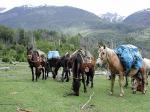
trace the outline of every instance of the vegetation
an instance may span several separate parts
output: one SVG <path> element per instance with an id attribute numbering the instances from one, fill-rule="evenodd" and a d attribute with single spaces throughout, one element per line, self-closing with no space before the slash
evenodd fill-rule
<path id="1" fill-rule="evenodd" d="M 23 63 L 14 65 L 4 64 L 0 64 L 0 67 L 5 66 L 7 66 L 11 68 L 8 70 L 0 70 L 0 86 L 1 84 L 0 91 L 0 112 L 16 112 L 17 107 L 25 109 L 30 110 L 33 112 L 128 112 L 126 111 L 133 112 L 148 112 L 150 109 L 149 104 L 150 106 L 149 98 L 150 100 L 150 94 L 149 90 L 150 88 L 148 85 L 148 90 L 146 94 L 144 95 L 138 91 L 137 94 L 132 94 L 131 88 L 125 89 L 125 96 L 123 97 L 119 97 L 119 86 L 118 81 L 115 82 L 114 95 L 112 96 L 109 95 L 110 83 L 109 79 L 108 81 L 105 76 L 95 76 L 94 81 L 94 88 L 92 89 L 91 90 L 89 86 L 87 89 L 87 93 L 83 93 L 83 85 L 81 86 L 80 91 L 80 95 L 79 97 L 75 96 L 67 96 L 65 95 L 71 92 L 71 85 L 72 81 L 63 83 L 59 81 L 55 80 L 54 80 L 50 77 L 46 80 L 39 79 L 38 82 L 32 82 L 31 79 L 31 73 L 30 68 L 29 68 L 27 63 Z M 93 93 L 94 91 L 94 94 L 92 98 L 88 104 L 87 104 L 83 110 L 81 110 L 81 107 L 87 102 L 89 98 Z"/>
<path id="2" fill-rule="evenodd" d="M 75 36 L 67 35 L 66 35 L 62 33 L 54 31 L 42 30 L 42 29 L 31 31 L 26 31 L 23 29 L 17 29 L 15 30 L 4 26 L 0 26 L 0 49 L 1 51 L 0 56 L 4 62 L 18 61 L 23 62 L 21 61 L 26 61 L 26 48 L 27 46 L 31 47 L 31 45 L 35 48 L 33 49 L 38 49 L 42 50 L 46 53 L 50 50 L 58 50 L 60 53 L 60 55 L 64 55 L 66 52 L 70 52 L 75 51 L 78 47 L 79 49 L 79 44 L 81 36 L 80 34 L 74 35 Z"/>

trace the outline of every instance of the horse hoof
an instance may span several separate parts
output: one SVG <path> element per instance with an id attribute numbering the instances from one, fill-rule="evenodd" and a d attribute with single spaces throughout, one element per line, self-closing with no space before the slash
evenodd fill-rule
<path id="1" fill-rule="evenodd" d="M 127 89 L 128 85 L 123 86 Z"/>
<path id="2" fill-rule="evenodd" d="M 66 80 L 66 82 L 69 82 L 69 80 Z"/>
<path id="3" fill-rule="evenodd" d="M 141 92 L 144 94 L 146 94 L 146 91 Z"/>
<path id="4" fill-rule="evenodd" d="M 124 96 L 124 94 L 120 93 L 120 97 Z"/>
<path id="5" fill-rule="evenodd" d="M 88 92 L 86 91 L 88 90 L 84 90 L 84 93 Z"/>
<path id="6" fill-rule="evenodd" d="M 113 95 L 113 92 L 110 91 L 110 95 Z"/>
<path id="7" fill-rule="evenodd" d="M 134 94 L 136 94 L 136 91 L 131 92 Z"/>

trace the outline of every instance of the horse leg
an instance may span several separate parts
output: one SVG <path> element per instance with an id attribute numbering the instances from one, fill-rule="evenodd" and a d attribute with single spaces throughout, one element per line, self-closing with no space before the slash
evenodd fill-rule
<path id="1" fill-rule="evenodd" d="M 35 72 L 36 76 L 36 81 L 37 83 L 38 76 L 37 67 Z"/>
<path id="2" fill-rule="evenodd" d="M 63 83 L 64 81 L 64 76 L 65 70 L 63 68 L 62 74 L 62 78 L 61 79 Z"/>
<path id="3" fill-rule="evenodd" d="M 138 70 L 138 69 L 131 68 L 131 69 L 128 75 L 129 76 L 132 78 L 133 76 L 137 74 Z M 136 90 L 135 90 L 133 86 L 133 92 L 134 94 Z M 134 83 L 134 82 L 133 81 L 133 83 Z"/>
<path id="4" fill-rule="evenodd" d="M 46 69 L 42 68 L 42 74 L 43 72 L 42 80 L 46 79 L 45 78 L 45 70 Z"/>
<path id="5" fill-rule="evenodd" d="M 88 86 L 89 82 L 89 73 L 86 73 L 87 77 L 86 82 L 86 86 Z"/>
<path id="6" fill-rule="evenodd" d="M 147 86 L 148 82 L 147 77 L 147 73 L 143 73 L 143 82 L 144 80 L 143 84 L 144 82 L 144 87 L 143 94 L 145 94 L 147 90 Z"/>
<path id="7" fill-rule="evenodd" d="M 32 75 L 32 81 L 34 81 L 34 72 L 33 67 L 31 67 Z"/>
<path id="8" fill-rule="evenodd" d="M 92 71 L 90 80 L 91 82 L 91 88 L 93 88 L 93 83 L 94 71 Z"/>
<path id="9" fill-rule="evenodd" d="M 48 71 L 49 73 L 48 68 L 49 70 L 47 63 L 45 66 L 45 80 L 46 80 L 48 76 Z"/>
<path id="10" fill-rule="evenodd" d="M 112 74 L 111 77 L 111 89 L 110 93 L 112 96 L 114 87 L 115 78 L 115 74 Z"/>
<path id="11" fill-rule="evenodd" d="M 126 73 L 125 76 L 126 82 L 124 86 L 125 87 L 127 88 L 128 86 L 128 77 Z"/>
<path id="12" fill-rule="evenodd" d="M 123 96 L 124 94 L 123 85 L 124 81 L 124 77 L 123 74 L 121 74 L 119 75 L 119 79 L 120 91 L 120 96 Z"/>
<path id="13" fill-rule="evenodd" d="M 45 68 L 45 81 L 47 79 L 48 75 L 48 71 L 46 67 Z"/>
<path id="14" fill-rule="evenodd" d="M 69 70 L 66 70 L 66 76 L 65 74 L 66 80 L 66 82 L 69 82 L 69 75 L 68 77 L 69 73 Z"/>
<path id="15" fill-rule="evenodd" d="M 85 82 L 85 78 L 83 73 L 82 75 L 82 81 L 84 88 L 84 93 L 87 92 Z"/>

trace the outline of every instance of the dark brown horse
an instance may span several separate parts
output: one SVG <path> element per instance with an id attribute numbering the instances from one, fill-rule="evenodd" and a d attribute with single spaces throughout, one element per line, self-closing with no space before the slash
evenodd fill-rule
<path id="1" fill-rule="evenodd" d="M 27 60 L 29 64 L 30 69 L 31 67 L 32 75 L 32 81 L 34 81 L 34 75 L 35 73 L 36 78 L 36 82 L 37 80 L 40 76 L 41 72 L 43 73 L 42 79 L 46 79 L 47 78 L 45 74 L 46 72 L 45 68 L 46 66 L 46 58 L 44 53 L 40 51 L 41 52 L 37 51 L 33 51 L 32 47 L 30 48 L 27 47 Z M 35 72 L 34 73 L 34 68 L 35 68 Z"/>
<path id="2" fill-rule="evenodd" d="M 62 76 L 62 82 L 63 82 L 65 78 L 66 80 L 67 83 L 69 80 L 70 70 L 72 67 L 72 63 L 70 59 L 70 54 L 66 54 L 63 56 L 59 58 L 61 59 L 57 61 L 55 68 L 53 74 L 54 72 L 53 77 L 54 79 L 58 73 L 59 68 L 62 67 L 63 67 Z M 65 73 L 65 77 L 64 76 Z"/>
<path id="3" fill-rule="evenodd" d="M 79 51 L 81 50 L 77 51 L 72 57 L 73 61 L 72 69 L 73 75 L 73 81 L 72 85 L 74 93 L 77 96 L 79 96 L 80 80 L 81 82 L 81 79 L 84 87 L 84 92 L 88 91 L 86 90 L 85 79 L 86 78 L 85 75 L 86 73 L 87 77 L 87 81 L 86 83 L 88 86 L 89 82 L 89 78 L 91 82 L 91 89 L 93 86 L 93 80 L 95 68 L 95 62 L 94 58 L 88 59 L 86 59 L 88 58 Z"/>
<path id="4" fill-rule="evenodd" d="M 55 80 L 56 77 L 55 72 L 55 68 L 57 65 L 57 64 L 60 60 L 60 58 L 49 58 L 51 59 L 47 59 L 47 67 L 46 65 L 47 72 L 47 76 L 48 78 L 48 73 L 51 72 L 53 76 L 52 76 Z"/>

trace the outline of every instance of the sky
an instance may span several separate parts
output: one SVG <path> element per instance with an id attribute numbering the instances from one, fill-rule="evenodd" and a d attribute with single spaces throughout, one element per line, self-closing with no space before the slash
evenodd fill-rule
<path id="1" fill-rule="evenodd" d="M 78 8 L 83 9 L 96 14 L 97 15 L 103 14 L 108 12 L 113 13 L 117 13 L 122 16 L 127 16 L 137 11 L 145 9 L 150 8 L 150 0 L 0 0 L 0 7 L 10 9 L 17 6 L 28 5 L 37 6 L 41 5 L 58 6 L 70 6 Z"/>

